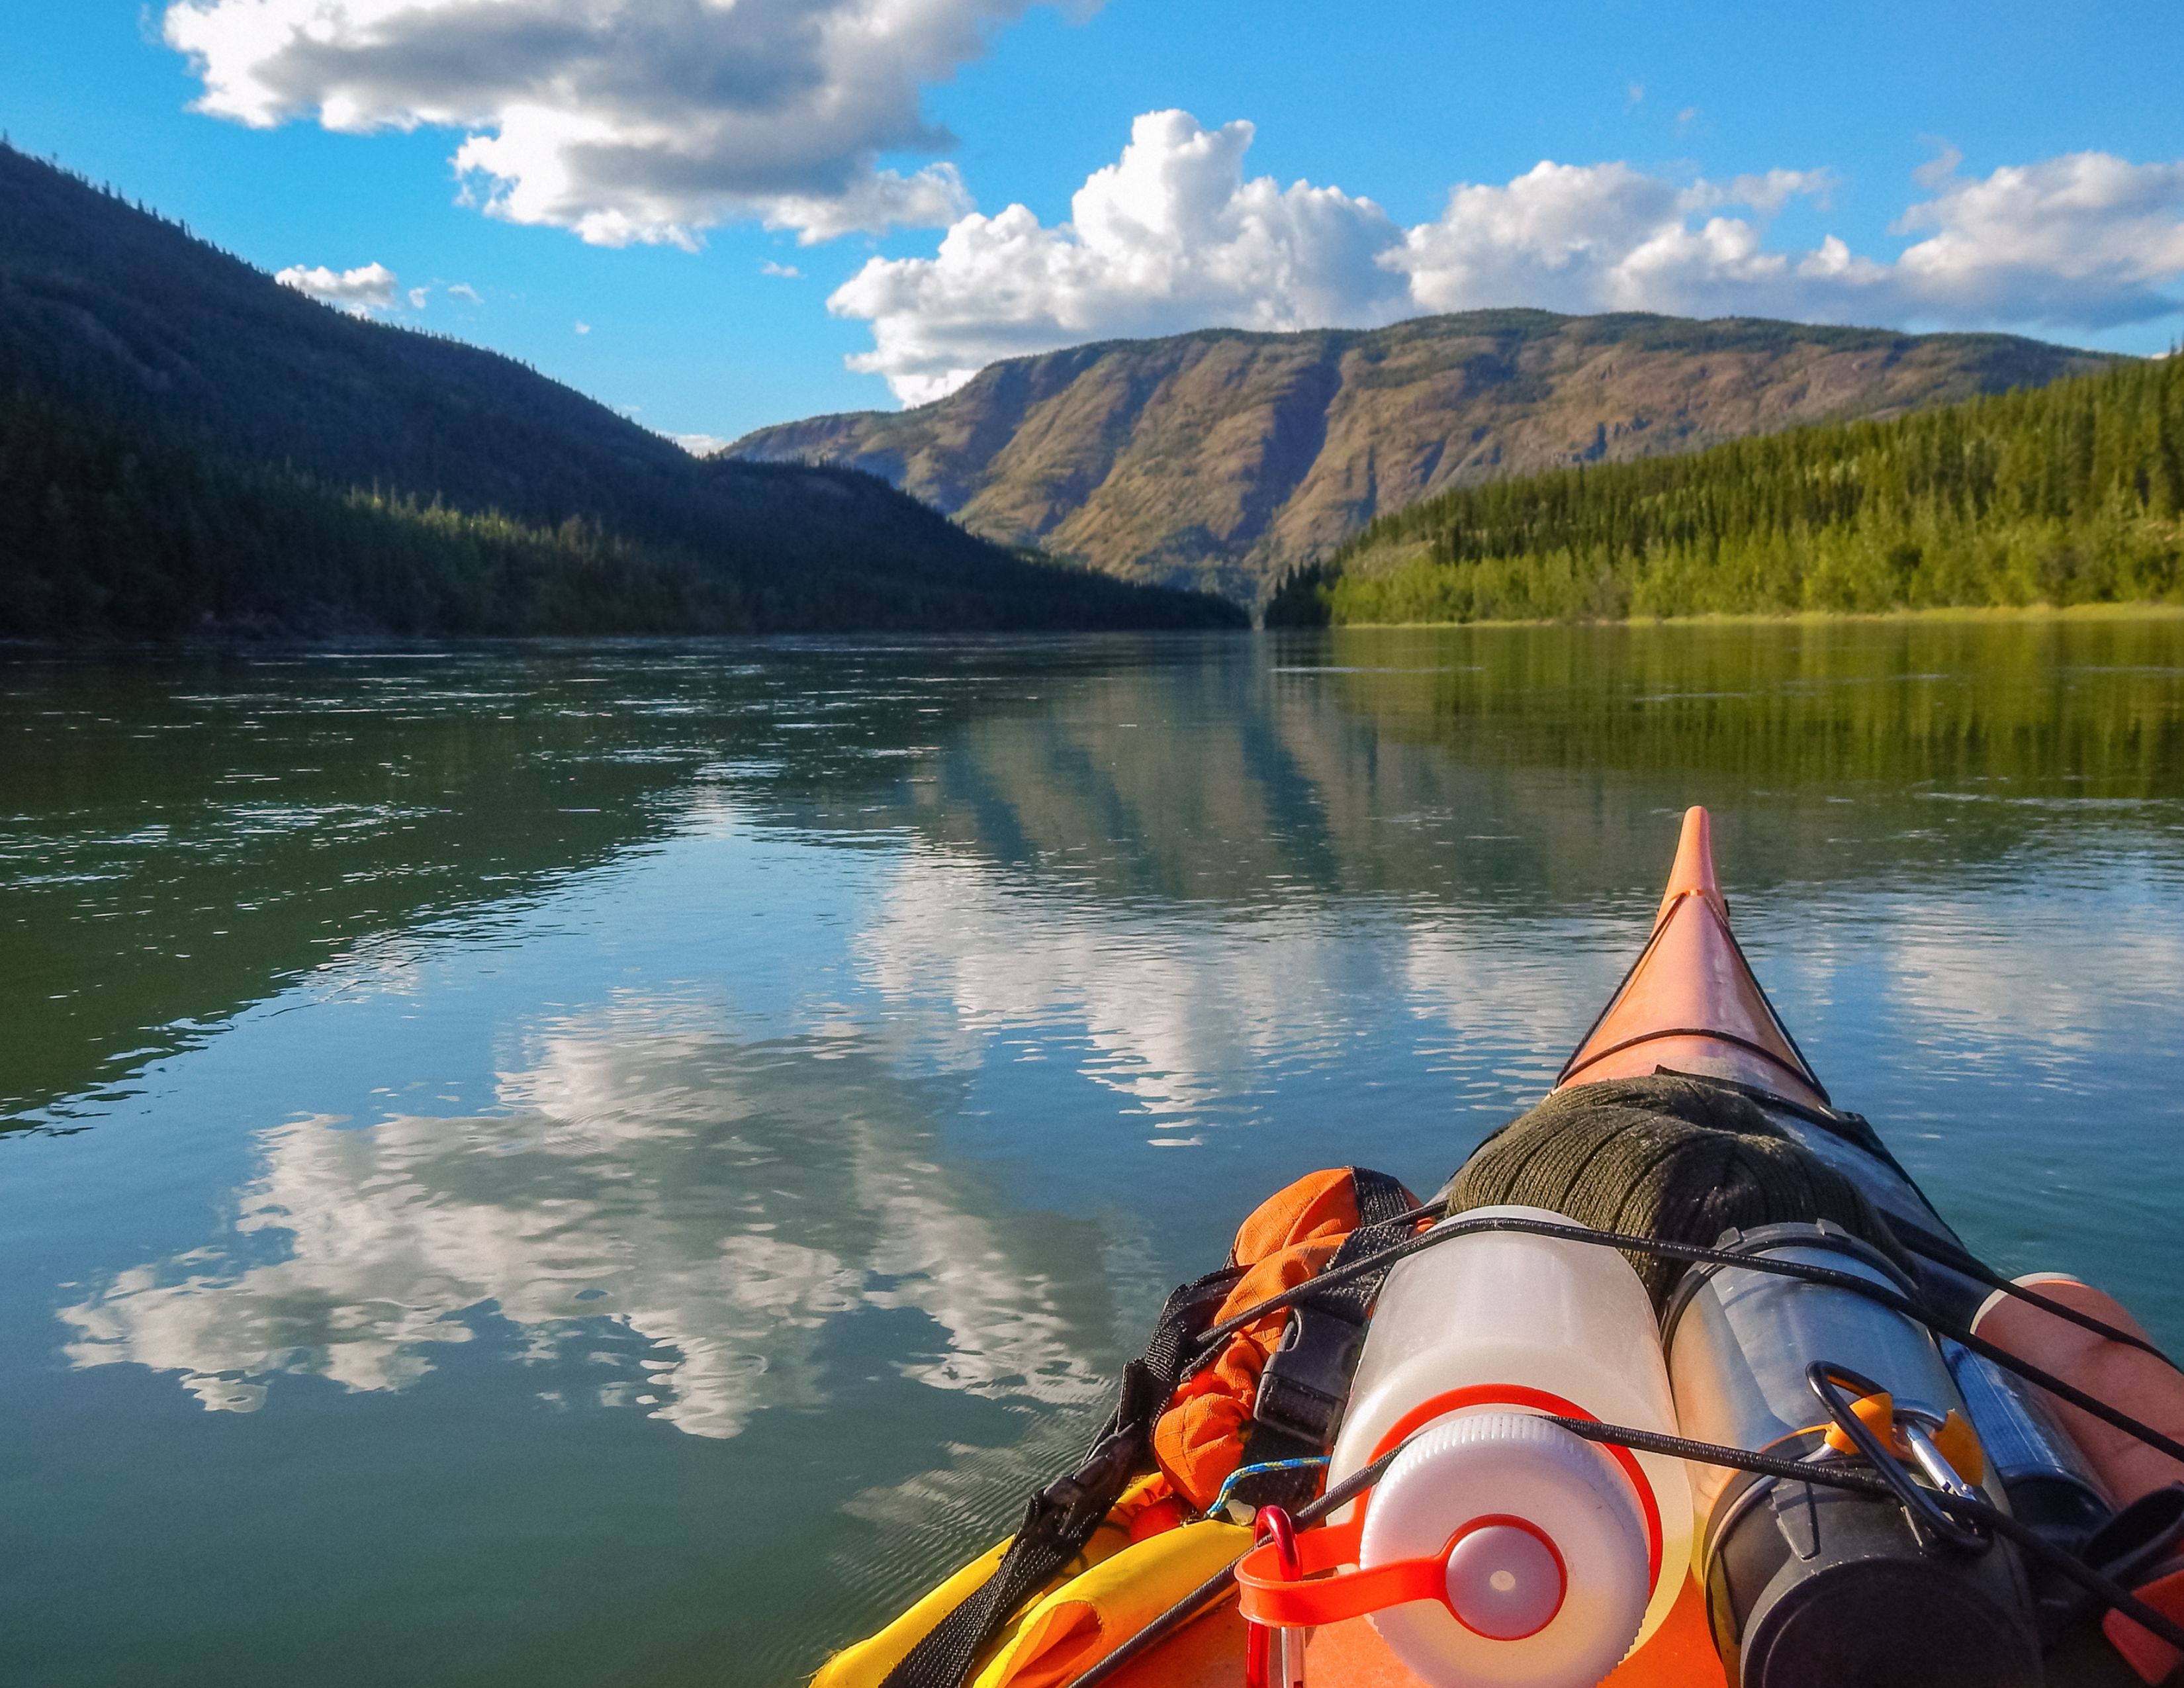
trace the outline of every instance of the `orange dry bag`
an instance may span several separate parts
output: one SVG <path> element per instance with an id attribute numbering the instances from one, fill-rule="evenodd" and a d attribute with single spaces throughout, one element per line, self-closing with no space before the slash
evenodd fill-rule
<path id="1" fill-rule="evenodd" d="M 1355 1275 L 1293 1308 L 1281 1307 L 1228 1334 L 1208 1363 L 1200 1364 L 1208 1331 L 1338 1264 L 1370 1254 L 1409 1233 L 1417 1201 L 1396 1179 L 1360 1168 L 1312 1173 L 1264 1202 L 1240 1230 L 1228 1265 L 1172 1293 L 1143 1356 L 1125 1368 L 1119 1400 L 1082 1464 L 1032 1497 L 1015 1535 L 936 1590 L 878 1635 L 838 1654 L 820 1672 L 814 1688 L 1039 1688 L 1073 1680 L 1249 1544 L 1246 1533 L 1208 1514 L 1216 1505 L 1299 1504 L 1317 1489 L 1379 1274 Z M 1163 1680 L 1161 1655 L 1190 1656 L 1194 1675 L 1206 1675 L 1210 1652 L 1240 1657 L 1241 1629 L 1232 1615 L 1190 1625 L 1131 1672 L 1134 1683 Z"/>

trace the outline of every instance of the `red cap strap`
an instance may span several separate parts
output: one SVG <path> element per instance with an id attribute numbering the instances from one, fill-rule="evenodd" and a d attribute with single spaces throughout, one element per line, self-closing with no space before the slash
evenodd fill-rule
<path id="1" fill-rule="evenodd" d="M 1304 1532 L 1295 1538 L 1299 1572 L 1309 1580 L 1295 1580 L 1285 1575 L 1278 1541 L 1270 1540 L 1252 1549 L 1236 1565 L 1242 1614 L 1251 1623 L 1277 1628 L 1302 1628 L 1329 1624 L 1412 1601 L 1446 1599 L 1447 1568 L 1443 1557 L 1398 1561 L 1346 1574 L 1338 1568 L 1357 1560 L 1362 1525 L 1352 1523 Z"/>

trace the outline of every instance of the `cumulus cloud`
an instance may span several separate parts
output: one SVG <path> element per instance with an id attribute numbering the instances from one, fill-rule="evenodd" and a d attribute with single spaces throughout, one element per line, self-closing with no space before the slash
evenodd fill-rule
<path id="1" fill-rule="evenodd" d="M 482 303 L 482 296 L 471 285 L 462 282 L 449 285 L 446 291 L 451 298 L 458 298 L 472 304 L 479 304 Z"/>
<path id="2" fill-rule="evenodd" d="M 671 438 L 691 454 L 701 458 L 710 457 L 733 442 L 729 438 L 701 432 L 671 435 Z"/>
<path id="3" fill-rule="evenodd" d="M 1764 244 L 1767 220 L 1794 197 L 1825 198 L 1831 182 L 1825 172 L 1773 171 L 1764 177 L 1679 187 L 1618 164 L 1582 167 L 1543 164 L 1504 187 L 1459 187 L 1441 218 L 1410 231 L 1398 257 L 1418 305 L 1433 311 L 1518 302 L 1570 310 L 1630 309 L 1696 315 L 1765 315 L 1808 320 L 1963 327 L 2102 328 L 2160 317 L 2184 307 L 2170 288 L 2184 272 L 2184 164 L 2136 164 L 2104 153 L 2081 153 L 1964 179 L 1947 153 L 1920 174 L 1930 197 L 1904 213 L 1897 231 L 1927 235 L 1888 261 L 1857 255 L 1836 236 L 1803 253 L 1774 250 Z"/>
<path id="4" fill-rule="evenodd" d="M 944 226 L 970 205 L 952 168 L 881 169 L 883 153 L 943 152 L 953 138 L 921 114 L 921 89 L 979 55 L 991 31 L 1020 16 L 1035 0 L 176 0 L 164 10 L 164 33 L 203 82 L 198 109 L 262 128 L 305 115 L 343 133 L 441 126 L 465 133 L 454 159 L 475 203 L 510 220 L 569 228 L 593 243 L 694 242 L 701 228 L 752 217 L 810 240 L 894 226 Z"/>
<path id="5" fill-rule="evenodd" d="M 277 272 L 276 281 L 325 304 L 359 315 L 394 308 L 398 278 L 394 272 L 377 262 L 340 272 L 325 266 L 292 265 Z"/>
<path id="6" fill-rule="evenodd" d="M 950 228 L 934 259 L 872 259 L 829 298 L 832 312 L 872 322 L 877 349 L 851 359 L 851 368 L 882 374 L 906 404 L 941 397 L 994 359 L 1102 337 L 1166 333 L 1213 323 L 1274 331 L 1329 324 L 1389 321 L 1412 309 L 1404 278 L 1379 261 L 1401 245 L 1402 231 L 1376 203 L 1334 188 L 1244 177 L 1242 160 L 1256 131 L 1248 121 L 1208 131 L 1181 110 L 1140 115 L 1119 161 L 1095 173 L 1072 198 L 1071 220 L 1050 229 L 1020 204 L 990 217 L 972 213 Z"/>
<path id="7" fill-rule="evenodd" d="M 2140 164 L 2093 152 L 1965 177 L 1947 152 L 1918 175 L 1927 197 L 1904 213 L 1896 231 L 1920 237 L 1892 259 L 1859 256 L 1833 235 L 1806 251 L 1769 246 L 1769 222 L 1794 200 L 1826 209 L 1836 180 L 1826 170 L 1778 170 L 1724 181 L 1672 180 L 1623 163 L 1541 164 L 1506 184 L 1459 184 L 1437 219 L 1405 230 L 1369 199 L 1300 181 L 1287 187 L 1244 174 L 1251 124 L 1207 130 L 1188 114 L 1172 110 L 1139 117 L 1119 161 L 1093 174 L 1073 199 L 1070 220 L 1048 227 L 1022 205 L 957 220 L 933 257 L 871 260 L 828 301 L 836 315 L 869 321 L 876 344 L 850 367 L 883 376 L 905 404 L 940 398 L 994 359 L 1107 337 L 1162 333 L 1213 325 L 1266 329 L 1374 326 L 1408 315 L 1494 306 L 1772 316 L 1925 326 L 2103 328 L 2184 309 L 2172 289 L 2184 272 L 2184 163 Z"/>
<path id="8" fill-rule="evenodd" d="M 1721 183 L 1678 184 L 1619 163 L 1580 166 L 1544 162 L 1504 186 L 1462 184 L 1452 191 L 1441 217 L 1407 231 L 1402 248 L 1386 260 L 1407 278 L 1412 299 L 1426 311 L 1519 304 L 1560 310 L 1659 310 L 1679 314 L 1771 314 L 1787 310 L 1799 260 L 1763 248 L 1763 224 L 1793 198 L 1825 194 L 1831 184 L 1825 172 L 1779 170 Z"/>
<path id="9" fill-rule="evenodd" d="M 2181 309 L 2170 288 L 2184 271 L 2184 162 L 2140 165 L 2103 153 L 2088 152 L 1997 170 L 1984 179 L 1964 180 L 1951 171 L 1937 180 L 1936 198 L 1911 209 L 1899 225 L 1904 231 L 1933 231 L 1903 253 L 1896 267 L 1908 298 L 1968 320 L 2101 326 L 2156 319 Z"/>

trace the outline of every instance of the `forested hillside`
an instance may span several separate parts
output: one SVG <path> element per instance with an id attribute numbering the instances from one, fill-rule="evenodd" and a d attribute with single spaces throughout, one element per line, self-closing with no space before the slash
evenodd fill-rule
<path id="1" fill-rule="evenodd" d="M 32 636 L 103 634 L 147 639 L 205 627 L 229 632 L 323 634 L 378 628 L 402 633 L 747 632 L 758 624 L 754 608 L 729 573 L 613 538 L 577 516 L 554 531 L 364 491 L 336 491 L 292 472 L 236 471 L 184 447 L 20 390 L 0 409 L 0 632 Z"/>
<path id="2" fill-rule="evenodd" d="M 1570 619 L 2184 600 L 2184 358 L 2171 356 L 1886 421 L 1841 424 L 1740 441 L 1685 457 L 1559 471 L 1446 493 L 1377 521 L 1325 564 L 1293 576 L 1270 605 L 1269 624 L 1443 622 L 1492 619 Z"/>
<path id="3" fill-rule="evenodd" d="M 2100 368 L 2105 357 L 2003 335 L 1930 335 L 1738 319 L 1702 322 L 1640 315 L 1575 317 L 1503 309 L 1420 319 L 1376 330 L 1261 333 L 1217 328 L 1156 340 L 1110 342 L 1000 363 L 945 399 L 913 410 L 821 417 L 759 431 L 728 448 L 746 460 L 836 464 L 872 471 L 1000 543 L 1033 544 L 1130 578 L 1211 588 L 1251 602 L 1293 568 L 1324 556 L 1372 520 L 1441 491 L 1579 463 L 1615 462 L 1691 451 L 1724 440 L 1822 421 L 1886 415 Z"/>
<path id="4" fill-rule="evenodd" d="M 0 636 L 147 636 L 203 627 L 292 631 L 379 627 L 419 632 L 997 628 L 1234 624 L 1228 606 L 1124 583 L 995 548 L 871 476 L 845 471 L 706 462 L 513 360 L 460 343 L 344 315 L 312 301 L 148 213 L 21 153 L 0 147 Z"/>

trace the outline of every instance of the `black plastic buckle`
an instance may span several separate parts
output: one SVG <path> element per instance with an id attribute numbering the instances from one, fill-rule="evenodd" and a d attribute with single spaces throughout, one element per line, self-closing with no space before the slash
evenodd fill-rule
<path id="1" fill-rule="evenodd" d="M 1302 1306 L 1294 1308 L 1279 1344 L 1262 1369 L 1253 1407 L 1255 1422 L 1323 1451 L 1330 1446 L 1350 1394 L 1351 1379 L 1365 1336 L 1365 1325 L 1323 1308 Z"/>
<path id="2" fill-rule="evenodd" d="M 1128 1479 L 1143 1438 L 1119 1430 L 1105 1437 L 1078 1469 L 1053 1480 L 1034 1498 L 1034 1509 L 1046 1508 L 1065 1533 L 1083 1524 L 1089 1515 L 1095 1522 L 1107 1512 Z"/>

